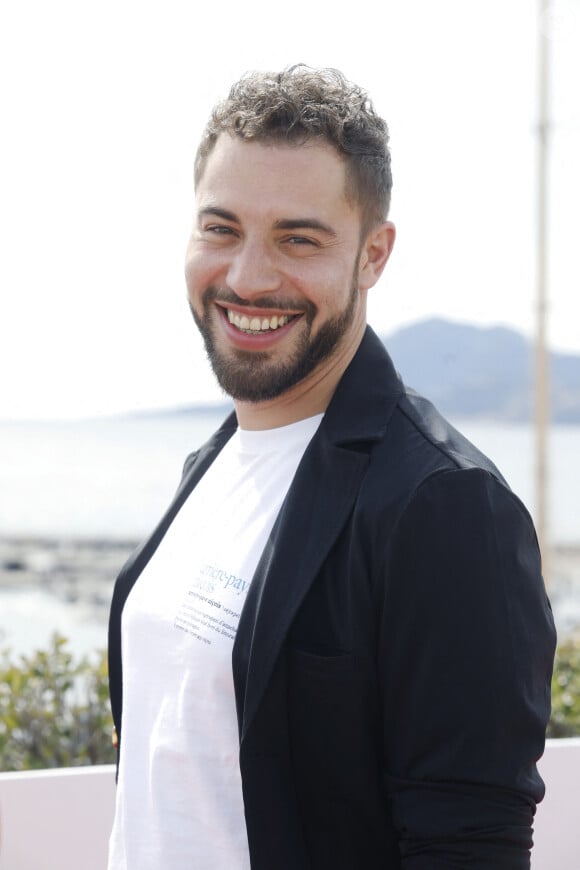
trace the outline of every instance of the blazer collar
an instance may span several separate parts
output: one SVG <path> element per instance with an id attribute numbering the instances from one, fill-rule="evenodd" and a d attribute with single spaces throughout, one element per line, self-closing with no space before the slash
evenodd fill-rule
<path id="1" fill-rule="evenodd" d="M 243 741 L 256 713 L 292 622 L 308 591 L 350 515 L 367 469 L 372 443 L 382 438 L 402 389 L 402 385 L 380 340 L 368 327 L 361 345 L 340 383 L 317 432 L 307 448 L 256 569 L 241 616 L 233 652 L 233 667 L 240 736 Z"/>
<path id="2" fill-rule="evenodd" d="M 368 325 L 358 350 L 342 378 L 327 409 L 324 419 L 324 425 L 330 440 L 337 444 L 346 444 L 352 442 L 380 440 L 384 435 L 393 410 L 404 389 L 401 381 L 383 344 Z"/>

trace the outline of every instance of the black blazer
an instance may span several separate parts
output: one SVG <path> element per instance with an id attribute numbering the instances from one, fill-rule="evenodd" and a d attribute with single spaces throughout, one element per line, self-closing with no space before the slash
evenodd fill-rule
<path id="1" fill-rule="evenodd" d="M 381 342 L 369 329 L 338 387 L 319 428 L 306 451 L 264 551 L 247 596 L 233 650 L 233 668 L 240 737 L 240 764 L 252 870 L 372 870 L 468 867 L 528 868 L 533 813 L 544 791 L 535 763 L 542 753 L 550 705 L 550 679 L 556 636 L 542 578 L 536 536 L 528 514 L 491 462 L 448 424 L 427 401 L 403 387 Z M 117 580 L 111 608 L 109 644 L 111 700 L 122 752 L 121 612 L 127 595 L 185 500 L 236 428 L 233 414 L 203 448 L 188 458 L 175 499 L 153 534 L 128 561 Z"/>

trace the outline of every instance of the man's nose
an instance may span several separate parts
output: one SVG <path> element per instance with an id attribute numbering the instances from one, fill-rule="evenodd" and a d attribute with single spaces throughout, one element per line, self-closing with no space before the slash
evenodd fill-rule
<path id="1" fill-rule="evenodd" d="M 274 252 L 270 250 L 268 244 L 258 240 L 244 239 L 237 249 L 234 255 L 228 270 L 227 279 L 228 287 L 240 297 L 246 299 L 251 299 L 262 294 L 270 294 L 278 290 L 280 286 L 280 275 L 275 263 Z"/>

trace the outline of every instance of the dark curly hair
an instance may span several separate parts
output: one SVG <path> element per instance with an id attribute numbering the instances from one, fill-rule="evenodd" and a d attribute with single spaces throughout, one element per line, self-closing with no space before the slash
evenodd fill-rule
<path id="1" fill-rule="evenodd" d="M 313 139 L 320 139 L 331 144 L 345 160 L 347 180 L 347 197 L 360 207 L 364 232 L 387 218 L 392 184 L 388 130 L 386 122 L 377 115 L 366 92 L 346 79 L 337 69 L 316 70 L 300 64 L 278 72 L 250 72 L 232 86 L 228 98 L 215 107 L 204 131 L 195 159 L 195 184 L 199 182 L 210 154 L 220 134 L 225 133 L 246 140 L 270 143 L 275 142 L 297 145 Z"/>

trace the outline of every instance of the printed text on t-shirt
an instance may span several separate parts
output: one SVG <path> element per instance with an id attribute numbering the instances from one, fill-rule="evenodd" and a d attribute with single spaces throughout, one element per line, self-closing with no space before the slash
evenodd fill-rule
<path id="1" fill-rule="evenodd" d="M 197 574 L 180 605 L 174 623 L 174 627 L 189 634 L 206 645 L 211 645 L 214 640 L 226 638 L 233 643 L 236 634 L 241 611 L 240 596 L 246 594 L 250 583 L 214 565 L 203 564 L 199 569 Z"/>

